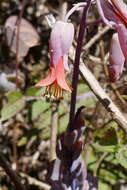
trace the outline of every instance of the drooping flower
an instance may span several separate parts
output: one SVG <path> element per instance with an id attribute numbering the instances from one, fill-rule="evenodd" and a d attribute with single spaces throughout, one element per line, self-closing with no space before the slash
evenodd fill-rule
<path id="1" fill-rule="evenodd" d="M 121 55 L 121 49 L 122 51 L 124 56 L 127 61 L 127 5 L 122 1 L 124 0 L 96 0 L 99 13 L 103 20 L 105 24 L 106 24 L 110 27 L 116 30 L 118 34 L 118 36 L 117 43 L 115 43 L 114 49 L 113 58 L 115 54 L 115 51 Z M 123 68 L 122 63 L 124 58 L 123 57 L 121 61 L 114 60 L 117 61 L 117 77 L 115 76 L 116 79 L 119 79 L 118 74 L 122 73 L 121 69 Z M 120 64 L 119 66 L 118 68 L 118 64 Z M 111 65 L 113 64 L 111 63 L 110 63 Z M 120 45 L 117 44 L 119 43 Z M 118 51 L 119 49 L 119 53 Z"/>
<path id="2" fill-rule="evenodd" d="M 63 20 L 64 21 L 58 21 L 54 23 L 55 18 L 53 16 L 47 17 L 47 20 L 52 29 L 49 42 L 50 56 L 50 70 L 48 76 L 44 79 L 35 85 L 40 87 L 42 86 L 46 86 L 46 95 L 50 96 L 52 95 L 56 98 L 58 98 L 63 97 L 63 93 L 64 91 L 68 91 L 71 92 L 72 90 L 72 88 L 68 86 L 67 82 L 66 81 L 66 74 L 68 70 L 69 72 L 68 61 L 68 54 L 70 47 L 71 47 L 74 35 L 74 27 L 72 23 L 68 23 L 68 20 L 69 18 L 78 8 L 86 6 L 87 4 L 86 2 L 83 2 L 75 4 L 74 5 L 68 12 L 65 16 Z"/>
<path id="3" fill-rule="evenodd" d="M 109 60 L 110 64 L 108 69 L 109 71 L 109 77 L 111 82 L 113 82 L 119 79 L 120 76 L 122 72 L 125 60 L 125 58 L 121 49 L 120 43 L 119 42 L 118 35 L 119 34 L 115 33 L 112 38 L 110 48 Z"/>
<path id="4" fill-rule="evenodd" d="M 68 23 L 63 21 L 57 21 L 54 25 L 54 26 L 51 32 L 49 44 L 50 52 L 50 71 L 47 77 L 35 85 L 38 86 L 46 86 L 46 95 L 52 96 L 50 95 L 52 95 L 57 98 L 60 98 L 62 95 L 63 97 L 63 91 L 67 91 L 71 92 L 71 89 L 66 82 L 66 73 L 69 69 L 68 64 L 68 52 L 71 46 L 73 40 L 74 32 L 74 28 L 72 23 Z"/>

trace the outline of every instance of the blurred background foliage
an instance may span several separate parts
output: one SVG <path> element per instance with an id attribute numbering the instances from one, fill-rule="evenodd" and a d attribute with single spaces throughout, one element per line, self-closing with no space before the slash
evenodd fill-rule
<path id="1" fill-rule="evenodd" d="M 1 115 L 0 122 L 0 150 L 6 157 L 12 165 L 13 168 L 35 178 L 40 181 L 46 182 L 46 177 L 49 161 L 50 131 L 53 100 L 46 99 L 43 95 L 45 90 L 44 88 L 35 88 L 36 82 L 45 77 L 48 71 L 49 65 L 48 44 L 50 32 L 50 29 L 44 16 L 51 13 L 58 19 L 61 17 L 61 8 L 63 3 L 67 3 L 67 9 L 71 8 L 73 3 L 80 2 L 71 0 L 65 1 L 37 0 L 39 1 L 32 0 L 28 1 L 27 5 L 24 12 L 23 17 L 31 23 L 36 29 L 40 37 L 40 40 L 38 45 L 30 49 L 27 55 L 20 60 L 19 79 L 20 84 L 19 89 L 15 90 L 15 54 L 11 52 L 7 45 L 4 26 L 6 19 L 10 16 L 19 14 L 22 6 L 22 1 L 18 0 L 1 0 L 0 3 L 0 111 Z M 85 122 L 86 128 L 83 139 L 85 143 L 83 154 L 83 158 L 87 165 L 88 171 L 93 173 L 99 179 L 99 190 L 125 190 L 127 186 L 127 136 L 120 128 L 117 123 L 112 120 L 108 113 L 94 95 L 81 77 L 79 80 L 77 102 L 77 108 L 82 105 L 86 106 L 86 110 L 83 114 Z M 120 108 L 127 118 L 127 69 L 125 68 L 121 79 L 114 84 L 109 83 L 106 71 L 107 70 L 108 58 L 106 64 L 105 64 L 103 60 L 108 54 L 110 40 L 113 31 L 109 30 L 96 42 L 88 49 L 82 52 L 82 57 L 84 61 L 93 73 L 102 86 L 112 99 Z M 65 131 L 68 123 L 70 99 L 70 94 L 65 94 L 64 99 L 59 102 L 58 107 L 58 135 Z M 1 168 L 0 171 L 0 190 L 9 190 L 13 189 L 10 180 Z M 88 28 L 86 39 L 84 41 L 84 45 L 96 35 L 105 26 L 101 25 L 96 26 L 92 26 Z M 78 29 L 78 25 L 81 16 L 80 11 L 72 15 L 71 19 L 75 26 L 75 39 L 73 44 L 75 48 Z M 98 18 L 98 14 L 94 6 L 90 9 L 88 20 L 92 21 Z M 70 72 L 68 78 L 69 83 L 71 83 L 71 79 L 73 67 L 71 64 L 72 60 L 69 60 L 70 64 Z M 38 186 L 31 185 L 29 189 L 43 189 Z"/>

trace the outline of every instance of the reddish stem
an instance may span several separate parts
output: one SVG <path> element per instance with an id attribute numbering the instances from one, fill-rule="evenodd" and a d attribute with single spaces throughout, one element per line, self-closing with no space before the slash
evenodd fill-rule
<path id="1" fill-rule="evenodd" d="M 23 0 L 22 7 L 22 8 L 19 15 L 18 19 L 16 23 L 17 27 L 17 31 L 16 42 L 16 89 L 18 86 L 18 75 L 19 61 L 19 40 L 20 30 L 20 26 L 21 22 L 25 7 L 27 3 L 27 0 Z"/>
<path id="2" fill-rule="evenodd" d="M 72 87 L 73 89 L 71 97 L 71 101 L 70 114 L 70 118 L 69 122 L 68 131 L 72 131 L 73 129 L 73 122 L 75 114 L 76 101 L 77 89 L 79 73 L 79 68 L 80 60 L 81 50 L 83 42 L 84 35 L 86 28 L 87 24 L 86 20 L 88 11 L 91 1 L 92 0 L 87 0 L 87 5 L 84 7 L 82 17 L 80 24 L 80 26 L 78 38 L 76 51 L 75 56 L 74 67 L 72 83 Z"/>

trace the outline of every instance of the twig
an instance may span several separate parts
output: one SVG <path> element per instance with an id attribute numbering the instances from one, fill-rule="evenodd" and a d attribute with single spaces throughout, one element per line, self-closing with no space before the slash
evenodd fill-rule
<path id="1" fill-rule="evenodd" d="M 96 41 L 100 39 L 109 29 L 109 28 L 110 27 L 106 26 L 96 34 L 84 47 L 83 50 L 87 50 L 92 47 L 93 44 L 97 42 Z"/>
<path id="2" fill-rule="evenodd" d="M 19 60 L 19 40 L 20 30 L 20 26 L 22 18 L 24 11 L 27 1 L 28 0 L 23 0 L 22 7 L 21 12 L 20 10 L 19 18 L 18 18 L 16 23 L 17 27 L 16 43 L 16 89 L 18 86 L 18 76 Z M 15 135 L 13 136 L 13 138 L 12 144 L 13 150 L 14 162 L 16 166 L 16 168 L 18 168 L 17 153 L 17 149 Z M 15 134 L 15 131 L 16 129 L 14 125 L 13 131 L 14 133 Z"/>
<path id="3" fill-rule="evenodd" d="M 101 64 L 101 59 L 98 57 L 92 56 L 94 55 L 89 55 L 88 57 L 90 61 L 94 62 L 98 64 Z"/>
<path id="4" fill-rule="evenodd" d="M 13 171 L 10 165 L 5 158 L 1 152 L 0 155 L 0 165 L 5 171 L 12 181 L 14 183 L 16 190 L 26 190 L 25 186 L 21 183 L 21 179 L 19 177 L 15 172 L 16 171 Z"/>
<path id="5" fill-rule="evenodd" d="M 80 68 L 79 66 L 80 73 L 83 78 L 87 83 L 90 88 L 96 96 L 98 99 L 104 106 L 109 113 L 110 111 L 110 113 L 112 117 L 120 126 L 126 133 L 127 131 L 127 121 L 117 106 L 116 106 L 105 92 L 98 82 L 94 76 L 90 71 L 85 65 L 83 62 L 83 61 L 80 57 Z M 86 44 L 85 49 L 86 50 L 90 48 L 97 40 L 109 30 L 109 28 L 107 25 L 99 34 L 95 35 L 95 37 Z M 70 51 L 70 52 L 69 56 L 72 61 L 74 58 L 74 48 L 72 47 Z M 107 55 L 106 56 L 107 58 Z"/>
<path id="6" fill-rule="evenodd" d="M 108 154 L 108 152 L 104 152 L 96 164 L 96 167 L 94 171 L 94 175 L 96 178 L 98 170 L 101 163 Z"/>
<path id="7" fill-rule="evenodd" d="M 99 100 L 104 106 L 109 113 L 110 113 L 112 117 L 120 126 L 123 130 L 127 132 L 127 121 L 117 106 L 116 106 L 105 92 L 101 86 L 100 86 L 98 82 L 94 76 L 90 71 L 85 65 L 81 59 L 80 58 L 81 63 L 80 64 L 80 72 L 83 78 Z"/>
<path id="8" fill-rule="evenodd" d="M 101 62 L 103 63 L 103 67 L 107 80 L 109 77 L 109 75 L 107 65 L 105 61 L 105 53 L 104 46 L 104 42 L 102 39 L 99 44 L 100 48 L 100 52 Z M 100 26 L 101 28 L 102 31 L 102 26 Z"/>
<path id="9" fill-rule="evenodd" d="M 22 18 L 24 11 L 27 1 L 28 0 L 23 0 L 22 7 L 22 8 L 19 15 L 17 22 L 16 21 L 17 28 L 16 43 L 16 87 L 18 87 L 18 75 L 19 61 L 19 40 L 20 30 L 20 26 Z"/>
<path id="10" fill-rule="evenodd" d="M 38 186 L 39 187 L 45 190 L 50 190 L 50 186 L 47 184 L 36 179 L 32 177 L 27 175 L 28 174 L 20 173 L 20 175 L 28 180 L 29 184 Z"/>
<path id="11" fill-rule="evenodd" d="M 115 84 L 113 83 L 110 84 L 110 85 L 112 88 L 114 92 L 118 98 L 124 106 L 127 105 L 126 102 L 121 95 L 117 89 Z"/>
<path id="12" fill-rule="evenodd" d="M 51 128 L 50 143 L 50 161 L 54 160 L 56 157 L 56 150 L 55 152 L 56 148 L 57 133 L 58 125 L 58 108 L 59 102 L 54 101 L 53 103 L 52 101 L 52 108 L 51 123 Z"/>
<path id="13" fill-rule="evenodd" d="M 82 46 L 84 34 L 86 29 L 86 24 L 87 12 L 91 2 L 91 0 L 87 0 L 87 5 L 84 7 L 82 17 L 80 24 L 80 26 L 78 38 L 76 50 L 75 56 L 74 67 L 72 83 L 72 87 L 73 89 L 71 97 L 71 103 L 70 112 L 69 123 L 68 130 L 70 131 L 72 130 L 72 126 L 75 113 L 76 96 L 77 92 L 77 87 L 79 74 L 79 70 L 80 58 Z"/>

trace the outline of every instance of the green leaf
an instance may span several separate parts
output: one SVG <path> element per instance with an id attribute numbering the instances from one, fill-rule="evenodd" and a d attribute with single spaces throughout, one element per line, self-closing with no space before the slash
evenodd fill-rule
<path id="1" fill-rule="evenodd" d="M 88 167 L 88 169 L 92 172 L 96 169 L 97 163 L 97 162 L 99 159 L 98 153 L 97 155 L 94 150 L 91 146 L 88 146 L 87 151 L 88 152 L 83 152 L 83 155 L 82 153 L 84 160 L 85 158 L 85 162 Z M 87 156 L 88 155 L 90 156 Z"/>
<path id="2" fill-rule="evenodd" d="M 4 106 L 1 111 L 1 120 L 4 121 L 9 119 L 13 117 L 14 116 L 23 109 L 25 105 L 25 101 L 23 97 L 22 99 L 20 99 L 11 104 L 9 103 Z"/>
<path id="3" fill-rule="evenodd" d="M 25 133 L 25 136 L 23 136 L 18 140 L 17 145 L 18 146 L 20 147 L 26 145 L 31 138 L 34 140 L 36 140 L 38 134 L 40 134 L 40 130 L 36 129 L 32 129 L 28 131 Z"/>
<path id="4" fill-rule="evenodd" d="M 19 146 L 20 147 L 26 145 L 27 141 L 28 141 L 28 137 L 26 136 L 24 136 L 18 141 L 17 146 Z"/>
<path id="5" fill-rule="evenodd" d="M 127 95 L 122 95 L 122 99 L 123 97 L 126 101 L 127 99 Z"/>
<path id="6" fill-rule="evenodd" d="M 78 85 L 78 90 L 77 103 L 77 107 L 79 107 L 83 105 L 84 105 L 88 108 L 94 108 L 97 101 L 96 97 L 94 95 L 89 88 L 88 85 L 84 84 L 85 83 L 81 83 L 79 84 Z"/>
<path id="7" fill-rule="evenodd" d="M 112 190 L 111 186 L 109 184 L 102 182 L 104 181 L 99 180 L 99 190 Z"/>
<path id="8" fill-rule="evenodd" d="M 99 171 L 99 175 L 100 179 L 104 180 L 104 181 L 109 183 L 113 185 L 117 183 L 119 178 L 117 174 L 116 174 L 111 171 L 104 169 L 100 169 Z"/>
<path id="9" fill-rule="evenodd" d="M 40 87 L 39 89 L 38 87 L 38 90 L 35 95 L 36 96 L 43 96 L 45 92 L 45 88 L 44 87 Z"/>
<path id="10" fill-rule="evenodd" d="M 120 148 L 116 154 L 116 157 L 120 165 L 127 169 L 127 146 L 123 146 L 125 147 Z"/>
<path id="11" fill-rule="evenodd" d="M 26 92 L 25 93 L 26 96 L 36 96 L 36 94 L 39 90 L 37 87 L 35 88 L 28 88 Z"/>
<path id="12" fill-rule="evenodd" d="M 99 142 L 97 142 L 91 145 L 97 150 L 95 151 L 102 152 L 113 152 L 117 151 L 118 147 L 117 145 L 100 145 Z"/>
<path id="13" fill-rule="evenodd" d="M 68 116 L 67 115 L 63 115 L 60 119 L 59 121 L 60 125 L 58 129 L 58 133 L 60 134 L 66 130 L 68 123 Z"/>
<path id="14" fill-rule="evenodd" d="M 93 148 L 90 146 L 87 147 L 87 152 L 84 151 L 82 154 L 84 159 L 85 159 L 87 165 L 91 164 L 92 163 L 96 163 L 94 162 L 98 161 L 98 156 L 95 152 Z M 87 156 L 88 153 L 89 155 L 89 157 L 85 157 Z M 87 158 L 87 159 L 86 160 L 86 158 Z"/>
<path id="15" fill-rule="evenodd" d="M 49 110 L 45 112 L 40 115 L 38 119 L 35 123 L 35 127 L 37 127 L 39 129 L 43 129 L 49 126 L 50 126 L 51 118 L 51 114 L 50 110 Z M 44 135 L 45 137 L 45 134 Z"/>
<path id="16" fill-rule="evenodd" d="M 118 162 L 115 156 L 115 152 L 108 154 L 105 158 L 104 160 L 109 163 L 114 165 L 118 165 Z"/>
<path id="17" fill-rule="evenodd" d="M 36 96 L 43 96 L 44 92 L 45 92 L 45 88 L 40 88 L 35 87 L 31 88 L 28 88 L 25 93 L 26 96 L 33 96 L 31 97 Z"/>
<path id="18" fill-rule="evenodd" d="M 37 119 L 38 119 L 38 118 L 42 113 L 43 115 L 43 112 L 47 109 L 49 109 L 50 105 L 51 104 L 47 102 L 42 100 L 37 100 L 39 101 L 35 101 L 32 105 L 31 110 L 31 120 L 33 121 Z M 46 115 L 45 116 L 46 118 Z"/>
<path id="19" fill-rule="evenodd" d="M 117 138 L 116 130 L 114 128 L 110 127 L 111 128 L 108 128 L 99 132 L 98 130 L 97 130 L 94 135 L 97 137 L 96 139 L 97 139 L 95 143 L 94 142 L 93 147 L 97 150 L 95 151 L 104 152 L 113 152 L 118 151 L 116 150 L 120 147 L 119 146 Z M 99 137 L 101 137 L 101 138 L 97 138 Z M 97 132 L 98 131 L 98 134 Z"/>
<path id="20" fill-rule="evenodd" d="M 103 138 L 101 138 L 99 143 L 102 145 L 117 145 L 118 141 L 117 143 L 117 137 L 116 130 L 113 128 L 111 128 L 107 130 L 104 135 Z"/>
<path id="21" fill-rule="evenodd" d="M 115 137 L 115 140 L 117 135 L 116 134 L 116 129 L 118 126 L 118 124 L 114 121 L 113 121 L 111 122 L 104 126 L 106 127 L 99 129 L 97 129 L 94 133 L 94 135 L 101 138 L 102 137 L 109 136 L 109 141 L 110 139 L 110 137 L 111 135 Z"/>
<path id="22" fill-rule="evenodd" d="M 13 103 L 18 100 L 22 98 L 23 96 L 21 92 L 17 90 L 18 91 L 12 91 L 7 94 L 8 103 L 12 104 Z"/>

